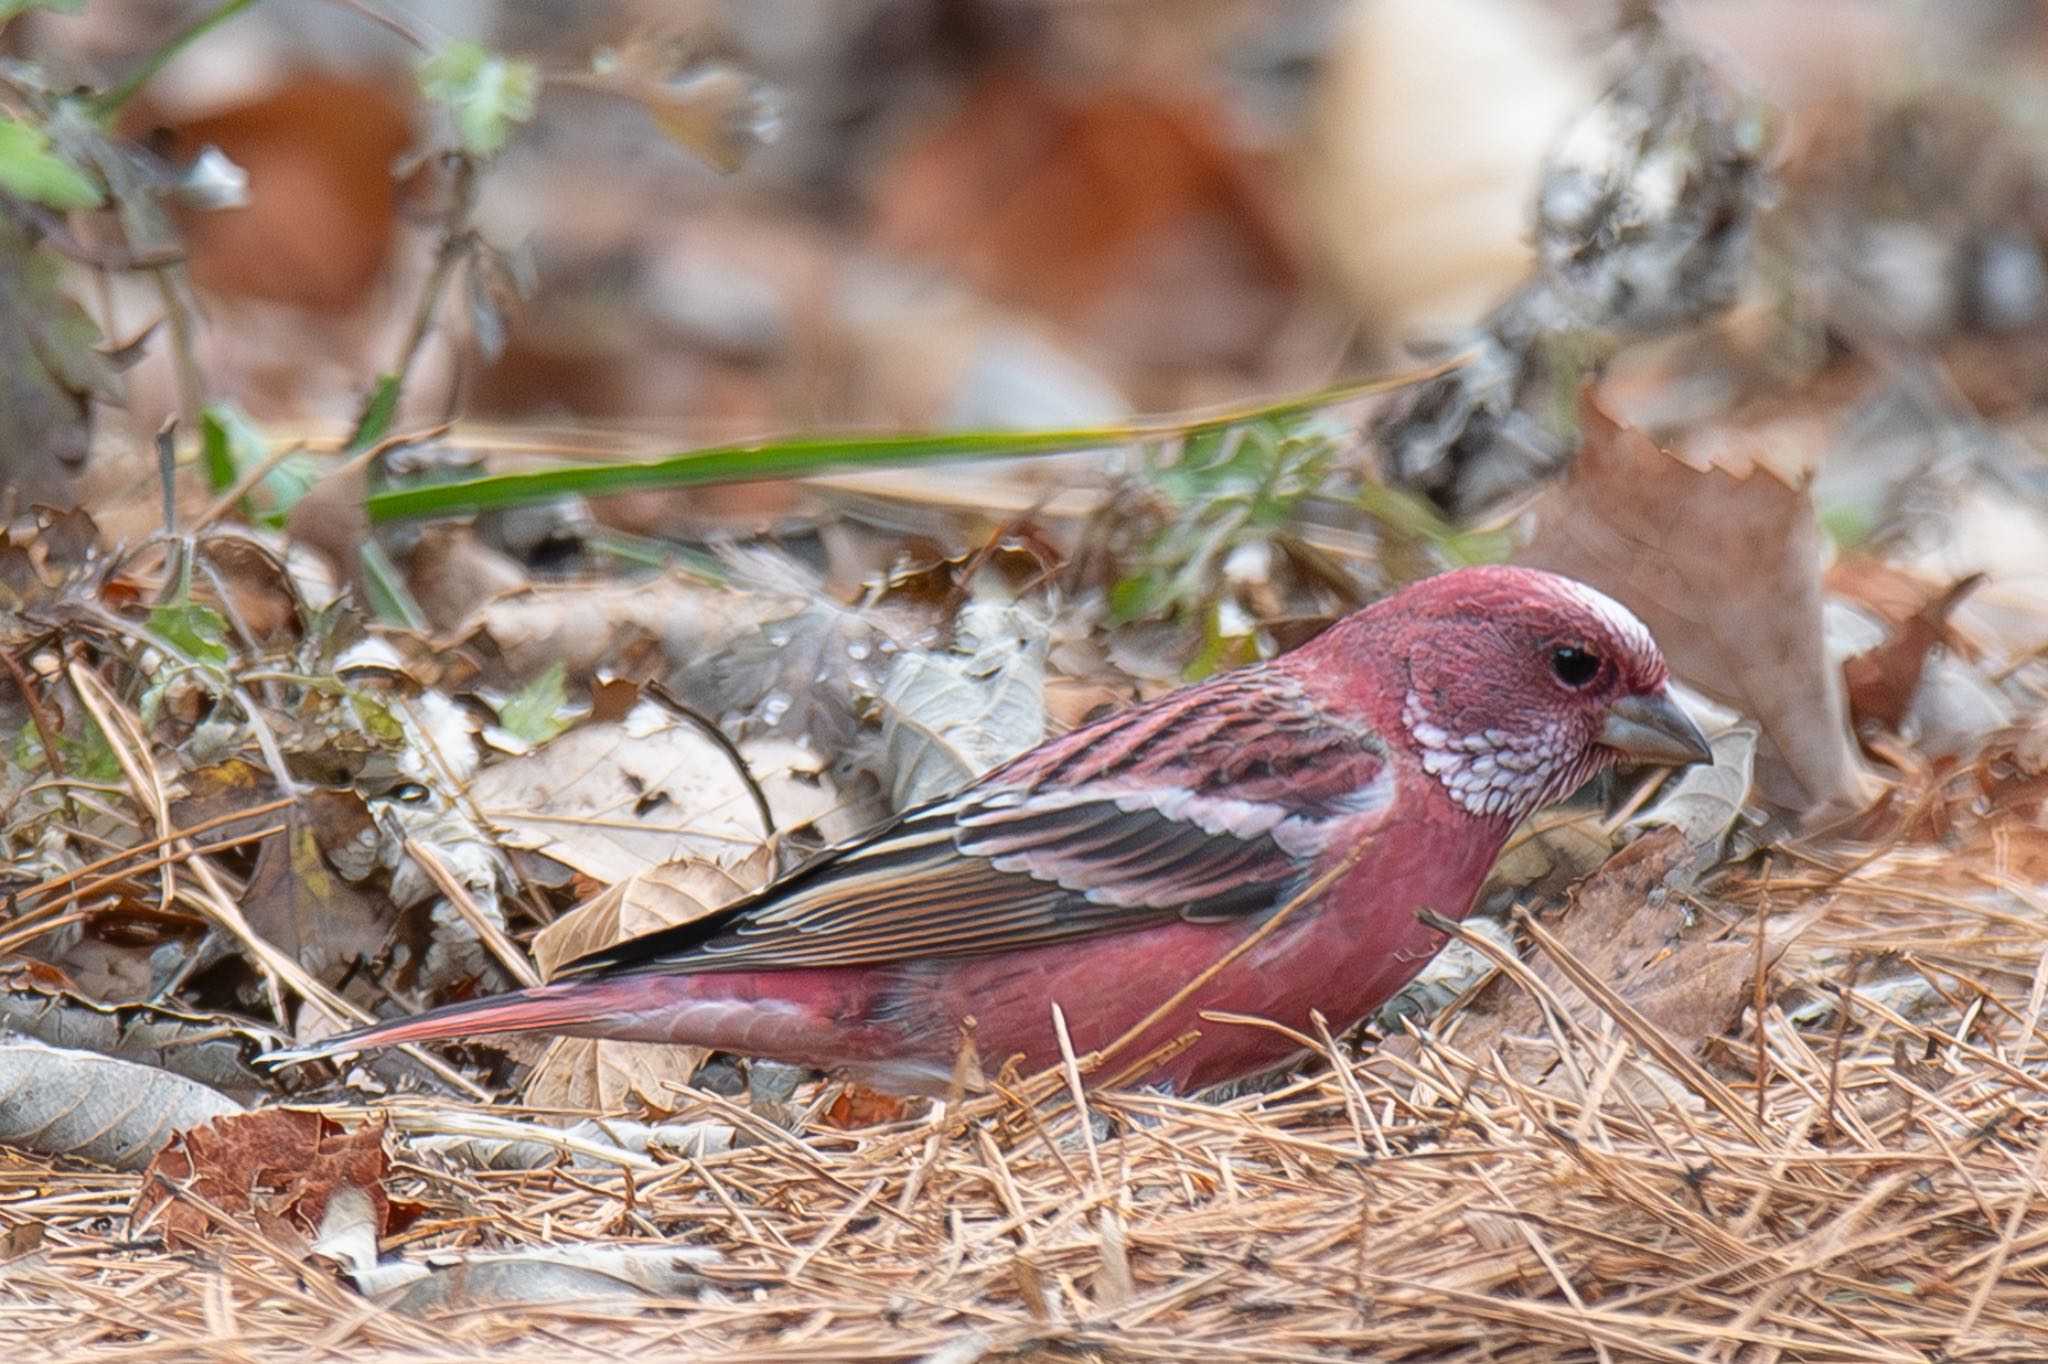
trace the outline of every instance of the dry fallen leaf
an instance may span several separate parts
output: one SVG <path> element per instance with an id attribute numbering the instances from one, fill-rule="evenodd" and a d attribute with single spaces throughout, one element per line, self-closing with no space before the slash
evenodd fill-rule
<path id="1" fill-rule="evenodd" d="M 490 1306 L 520 1307 L 542 1302 L 582 1302 L 623 1299 L 669 1300 L 696 1299 L 714 1291 L 696 1267 L 724 1257 L 708 1247 L 636 1244 L 536 1246 L 508 1252 L 437 1253 L 425 1261 L 374 1265 L 353 1275 L 360 1290 L 394 1312 L 422 1317 L 473 1311 Z"/>
<path id="2" fill-rule="evenodd" d="M 776 858 L 765 843 L 730 868 L 704 860 L 670 862 L 618 883 L 536 935 L 532 951 L 544 974 L 552 974 L 562 963 L 626 939 L 698 918 L 760 887 L 773 875 Z M 675 1109 L 676 1087 L 688 1082 L 706 1053 L 702 1047 L 563 1037 L 552 1042 L 525 1087 L 524 1102 L 539 1108 L 617 1113 L 637 1106 L 662 1113 Z"/>
<path id="3" fill-rule="evenodd" d="M 976 598 L 960 610 L 952 649 L 903 652 L 893 661 L 879 698 L 883 773 L 894 809 L 904 810 L 953 791 L 1043 740 L 1046 730 L 1045 673 L 1049 620 L 1025 603 Z"/>
<path id="4" fill-rule="evenodd" d="M 1748 1002 L 1755 959 L 1755 944 L 1744 940 L 1683 936 L 1686 907 L 1665 889 L 1665 879 L 1691 855 L 1683 832 L 1671 826 L 1637 840 L 1573 890 L 1570 910 L 1550 929 L 1562 948 L 1672 1039 L 1689 1046 L 1726 1030 Z M 1542 1005 L 1519 986 L 1498 977 L 1458 1038 L 1459 1048 L 1477 1056 L 1502 1039 L 1544 1035 Z M 1601 1012 L 1546 955 L 1539 953 L 1529 965 L 1576 1018 L 1589 1021 Z M 1548 1052 L 1514 1050 L 1516 1067 L 1547 1069 Z"/>
<path id="5" fill-rule="evenodd" d="M 695 725 L 651 704 L 641 705 L 621 723 L 581 725 L 531 753 L 485 767 L 472 781 L 471 796 L 507 846 L 541 852 L 602 883 L 611 885 L 680 858 L 727 862 L 748 856 L 767 835 L 750 789 L 724 750 Z"/>
<path id="6" fill-rule="evenodd" d="M 762 887 L 773 875 L 776 860 L 766 845 L 761 845 L 729 866 L 703 860 L 665 862 L 618 883 L 556 921 L 533 938 L 532 953 L 543 974 L 549 975 L 570 960 L 640 935 L 696 919 Z"/>
<path id="7" fill-rule="evenodd" d="M 487 638 L 514 677 L 530 677 L 558 661 L 572 678 L 589 676 L 603 663 L 628 651 L 635 641 L 651 640 L 673 665 L 692 664 L 758 628 L 762 620 L 793 609 L 796 603 L 708 586 L 699 579 L 674 574 L 648 581 L 621 583 L 538 584 L 486 602 L 456 634 Z"/>
<path id="8" fill-rule="evenodd" d="M 32 1042 L 0 1042 L 0 1144 L 41 1154 L 88 1160 L 119 1169 L 138 1169 L 178 1129 L 241 1112 L 241 1105 L 213 1089 L 179 1075 L 97 1053 L 61 1049 Z"/>
<path id="9" fill-rule="evenodd" d="M 381 1117 L 350 1130 L 320 1114 L 301 1110 L 272 1109 L 220 1117 L 181 1133 L 160 1149 L 146 1172 L 131 1213 L 132 1235 L 160 1234 L 171 1249 L 197 1247 L 208 1238 L 214 1218 L 193 1201 L 179 1196 L 184 1189 L 231 1219 L 249 1218 L 263 1229 L 289 1229 L 307 1237 L 317 1234 L 329 1200 L 342 1190 L 353 1190 L 367 1199 L 377 1228 L 391 1231 L 392 1210 L 381 1183 L 390 1166 Z"/>
<path id="10" fill-rule="evenodd" d="M 284 1044 L 283 1036 L 248 1021 L 224 1015 L 192 1014 L 145 1003 L 121 1004 L 96 1002 L 65 988 L 57 973 L 28 962 L 12 962 L 0 967 L 0 1030 L 20 1034 L 53 1047 L 103 1054 L 174 1073 L 244 1101 L 277 1092 L 284 1077 L 252 1065 L 254 1056 Z"/>
<path id="11" fill-rule="evenodd" d="M 696 1158 L 733 1149 L 742 1131 L 733 1124 L 707 1120 L 651 1124 L 624 1118 L 583 1119 L 561 1128 L 468 1111 L 409 1114 L 414 1121 L 436 1129 L 408 1136 L 405 1147 L 413 1153 L 428 1153 L 453 1165 L 494 1170 L 538 1170 L 564 1163 L 581 1168 L 657 1168 L 647 1155 L 657 1152 Z"/>
<path id="12" fill-rule="evenodd" d="M 1566 482 L 1550 490 L 1537 506 L 1537 530 L 1519 560 L 1581 579 L 1623 602 L 1649 625 L 1679 678 L 1760 723 L 1757 778 L 1762 797 L 1815 823 L 1868 807 L 1875 791 L 1849 730 L 1842 678 L 1827 658 L 1823 638 L 1818 535 L 1809 494 L 1759 467 L 1745 474 L 1690 467 L 1608 413 L 1589 390 L 1582 401 L 1583 448 Z"/>
<path id="13" fill-rule="evenodd" d="M 287 829 L 264 839 L 240 904 L 255 931 L 293 956 L 323 979 L 338 980 L 360 961 L 374 959 L 389 939 L 398 914 L 389 897 L 361 889 L 336 870 L 325 854 L 346 845 L 370 828 L 370 818 L 359 795 L 349 790 L 314 789 L 306 792 L 283 816 Z"/>
<path id="14" fill-rule="evenodd" d="M 690 1045 L 572 1037 L 552 1039 L 521 1092 L 521 1102 L 530 1108 L 554 1111 L 599 1113 L 609 1115 L 636 1112 L 664 1116 L 679 1108 L 679 1088 L 688 1084 L 708 1050 Z"/>
<path id="15" fill-rule="evenodd" d="M 1954 609 L 1984 580 L 1982 574 L 1971 574 L 1939 592 L 1929 591 L 1902 619 L 1888 620 L 1890 634 L 1883 644 L 1845 660 L 1843 667 L 1850 713 L 1859 729 L 1867 725 L 1892 734 L 1901 733 L 1935 648 L 1955 644 L 1947 622 Z"/>
<path id="16" fill-rule="evenodd" d="M 554 75 L 551 83 L 600 90 L 632 101 L 645 108 L 656 129 L 666 138 L 714 169 L 727 174 L 740 170 L 751 153 L 776 138 L 780 127 L 778 100 L 768 83 L 750 72 L 716 59 L 689 60 L 689 55 L 659 41 L 640 40 L 605 54 L 592 74 Z"/>

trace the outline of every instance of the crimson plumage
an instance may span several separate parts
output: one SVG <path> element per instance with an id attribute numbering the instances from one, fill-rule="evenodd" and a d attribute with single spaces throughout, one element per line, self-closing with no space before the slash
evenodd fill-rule
<path id="1" fill-rule="evenodd" d="M 1250 1015 L 1309 1032 L 1311 1010 L 1347 1028 L 1408 982 L 1444 942 L 1417 911 L 1462 918 L 1516 823 L 1620 757 L 1678 763 L 1709 757 L 1700 733 L 1666 695 L 1666 666 L 1647 630 L 1620 605 L 1578 582 L 1534 570 L 1484 566 L 1428 578 L 1349 616 L 1298 650 L 1163 696 L 1045 743 L 960 790 L 812 859 L 755 895 L 699 921 L 636 938 L 571 962 L 553 983 L 382 1024 L 277 1059 L 301 1059 L 373 1046 L 520 1031 L 695 1044 L 824 1067 L 899 1093 L 944 1090 L 968 1019 L 984 1063 L 1057 1061 L 1052 1005 L 1059 1005 L 1079 1051 L 1103 1046 L 1134 1027 L 1310 886 L 1318 892 L 1128 1045 L 1139 1058 L 1192 1031 L 1201 1036 L 1139 1078 L 1187 1090 L 1280 1065 L 1297 1046 L 1278 1030 L 1202 1019 L 1204 1012 Z"/>

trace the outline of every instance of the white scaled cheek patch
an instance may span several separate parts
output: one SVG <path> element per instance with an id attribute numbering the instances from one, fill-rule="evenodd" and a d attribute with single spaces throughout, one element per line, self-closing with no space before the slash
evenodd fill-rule
<path id="1" fill-rule="evenodd" d="M 1539 807 L 1568 776 L 1569 760 L 1564 736 L 1556 726 L 1520 736 L 1495 729 L 1472 735 L 1452 735 L 1428 718 L 1420 694 L 1411 690 L 1404 703 L 1403 720 L 1419 750 L 1422 767 L 1439 781 L 1454 802 L 1470 813 L 1483 816 L 1524 815 Z"/>

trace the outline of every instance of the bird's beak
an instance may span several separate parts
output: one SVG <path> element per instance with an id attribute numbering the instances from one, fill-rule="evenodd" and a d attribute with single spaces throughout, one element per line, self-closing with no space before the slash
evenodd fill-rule
<path id="1" fill-rule="evenodd" d="M 1634 762 L 1680 766 L 1712 762 L 1712 748 L 1694 721 L 1664 691 L 1653 695 L 1625 695 L 1608 706 L 1598 742 Z"/>

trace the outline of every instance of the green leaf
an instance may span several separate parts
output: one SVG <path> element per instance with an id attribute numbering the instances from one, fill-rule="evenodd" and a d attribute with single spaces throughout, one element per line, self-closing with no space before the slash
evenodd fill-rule
<path id="1" fill-rule="evenodd" d="M 1319 493 L 1332 475 L 1341 449 L 1341 429 L 1319 413 L 1274 409 L 1225 428 L 1210 428 L 1190 433 L 1171 462 L 1150 461 L 1140 476 L 1174 511 L 1135 557 L 1131 574 L 1111 588 L 1109 623 L 1120 624 L 1143 618 L 1188 619 L 1201 612 L 1213 616 L 1224 563 L 1238 547 L 1270 542 L 1296 520 L 1303 500 Z M 1242 641 L 1219 645 L 1212 636 L 1194 666 L 1209 670 L 1236 656 Z"/>
<path id="2" fill-rule="evenodd" d="M 563 664 L 557 660 L 497 707 L 500 727 L 529 744 L 543 744 L 566 730 L 574 719 L 567 709 L 566 672 Z"/>
<path id="3" fill-rule="evenodd" d="M 369 735 L 386 743 L 398 743 L 404 739 L 406 731 L 402 720 L 397 717 L 386 703 L 362 691 L 351 688 L 345 694 L 351 712 Z"/>
<path id="4" fill-rule="evenodd" d="M 97 206 L 104 201 L 102 191 L 88 176 L 64 159 L 54 148 L 48 135 L 43 130 L 10 118 L 0 117 L 0 189 L 19 198 L 60 210 Z"/>
<path id="5" fill-rule="evenodd" d="M 226 404 L 214 404 L 202 409 L 200 416 L 201 454 L 211 491 L 218 494 L 233 486 L 239 476 L 239 462 L 233 447 L 237 433 L 231 424 L 237 414 Z"/>
<path id="6" fill-rule="evenodd" d="M 1144 570 L 1123 578 L 1112 586 L 1108 595 L 1107 624 L 1112 627 L 1120 626 L 1155 614 L 1168 601 L 1169 587 L 1164 575 L 1152 570 Z"/>
<path id="7" fill-rule="evenodd" d="M 428 628 L 426 617 L 406 586 L 402 574 L 381 545 L 372 537 L 358 546 L 358 558 L 368 605 L 377 618 L 418 630 Z"/>
<path id="8" fill-rule="evenodd" d="M 122 780 L 124 774 L 110 742 L 95 720 L 86 715 L 83 725 L 75 732 L 68 730 L 58 738 L 58 748 L 68 770 L 72 775 L 91 781 L 110 783 Z"/>
<path id="9" fill-rule="evenodd" d="M 1182 679 L 1187 682 L 1198 682 L 1225 668 L 1239 666 L 1256 660 L 1256 644 L 1253 635 L 1226 632 L 1223 627 L 1220 612 L 1213 608 L 1205 613 L 1202 625 L 1202 647 L 1182 671 Z"/>
<path id="10" fill-rule="evenodd" d="M 231 403 L 213 403 L 200 413 L 201 453 L 211 487 L 216 493 L 225 491 L 271 458 L 271 443 L 264 433 Z M 268 495 L 268 506 L 258 509 L 248 497 L 242 500 L 243 509 L 253 523 L 273 528 L 282 526 L 291 508 L 315 483 L 322 469 L 318 461 L 309 455 L 295 453 L 269 469 L 258 484 Z"/>
<path id="11" fill-rule="evenodd" d="M 0 24 L 32 9 L 41 8 L 56 12 L 75 14 L 83 11 L 85 0 L 0 0 Z"/>
<path id="12" fill-rule="evenodd" d="M 189 660 L 218 664 L 229 662 L 228 623 L 221 613 L 206 605 L 187 601 L 160 604 L 151 610 L 150 628 Z"/>
<path id="13" fill-rule="evenodd" d="M 14 765 L 26 772 L 40 771 L 47 763 L 47 754 L 42 745 L 40 736 L 33 726 L 25 726 L 18 730 L 12 745 L 10 757 Z"/>
<path id="14" fill-rule="evenodd" d="M 995 459 L 1076 451 L 1117 444 L 1125 433 L 1113 429 L 1063 432 L 860 437 L 798 437 L 780 441 L 715 447 L 652 462 L 575 465 L 404 488 L 371 495 L 365 502 L 373 521 L 460 514 L 579 496 L 810 475 L 851 468 L 900 466 L 966 459 Z"/>
<path id="15" fill-rule="evenodd" d="M 1368 483 L 1359 487 L 1350 500 L 1391 539 L 1426 545 L 1454 565 L 1504 562 L 1514 546 L 1513 533 L 1505 530 L 1461 530 L 1445 518 L 1436 508 L 1419 495 L 1385 485 Z"/>
<path id="16" fill-rule="evenodd" d="M 417 75 L 423 93 L 452 110 L 461 144 L 468 153 L 482 158 L 502 147 L 513 125 L 531 118 L 539 85 L 539 72 L 533 63 L 513 60 L 473 42 L 459 41 L 449 43 L 422 64 Z"/>
<path id="17" fill-rule="evenodd" d="M 380 375 L 360 414 L 356 425 L 345 447 L 345 453 L 353 454 L 368 450 L 384 438 L 394 420 L 400 391 L 400 377 L 392 372 Z"/>

